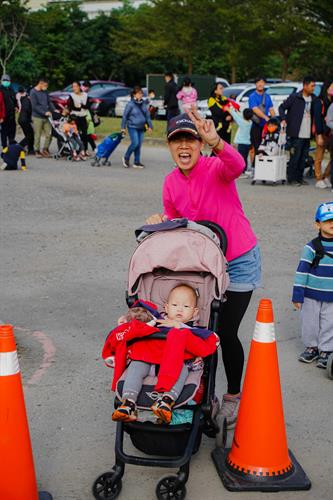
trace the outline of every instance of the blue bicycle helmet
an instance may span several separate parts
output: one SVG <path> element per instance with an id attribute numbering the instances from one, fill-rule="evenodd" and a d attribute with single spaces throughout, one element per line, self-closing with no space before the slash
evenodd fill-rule
<path id="1" fill-rule="evenodd" d="M 317 209 L 315 216 L 315 221 L 318 222 L 322 222 L 333 219 L 333 202 L 329 202 L 327 203 L 322 203 Z"/>

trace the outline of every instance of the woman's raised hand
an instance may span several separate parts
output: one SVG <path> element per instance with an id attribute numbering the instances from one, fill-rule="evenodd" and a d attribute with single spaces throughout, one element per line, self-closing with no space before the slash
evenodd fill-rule
<path id="1" fill-rule="evenodd" d="M 158 224 L 166 221 L 167 220 L 168 220 L 167 216 L 166 216 L 162 214 L 154 214 L 150 216 L 149 216 L 146 221 L 146 224 Z"/>
<path id="2" fill-rule="evenodd" d="M 212 120 L 205 119 L 201 117 L 200 113 L 193 106 L 189 112 L 188 110 L 188 115 L 195 125 L 199 134 L 203 141 L 207 143 L 211 147 L 215 147 L 220 143 L 220 138 L 217 132 L 214 124 Z"/>

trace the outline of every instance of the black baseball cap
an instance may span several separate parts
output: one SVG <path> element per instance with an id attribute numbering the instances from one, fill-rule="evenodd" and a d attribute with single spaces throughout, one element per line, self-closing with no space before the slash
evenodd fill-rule
<path id="1" fill-rule="evenodd" d="M 197 130 L 195 125 L 188 115 L 189 114 L 183 113 L 171 119 L 168 124 L 167 135 L 168 141 L 172 137 L 178 133 L 188 133 L 192 135 L 196 138 L 200 140 L 200 136 Z"/>

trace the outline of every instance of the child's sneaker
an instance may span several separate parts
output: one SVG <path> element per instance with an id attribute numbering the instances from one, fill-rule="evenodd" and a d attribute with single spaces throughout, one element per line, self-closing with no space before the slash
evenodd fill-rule
<path id="1" fill-rule="evenodd" d="M 320 368 L 326 369 L 327 365 L 327 362 L 329 357 L 332 353 L 332 351 L 326 352 L 328 351 L 320 351 L 318 359 L 316 366 Z"/>
<path id="2" fill-rule="evenodd" d="M 157 400 L 151 407 L 151 409 L 161 422 L 169 424 L 171 422 L 172 416 L 172 407 L 174 406 L 175 402 L 171 397 L 167 396 L 163 396 L 163 397 Z"/>
<path id="3" fill-rule="evenodd" d="M 136 405 L 133 401 L 126 399 L 122 404 L 122 405 L 117 408 L 112 415 L 112 420 L 114 421 L 118 421 L 129 422 L 137 420 L 137 412 Z"/>
<path id="4" fill-rule="evenodd" d="M 298 360 L 305 363 L 310 363 L 317 359 L 319 355 L 319 352 L 317 348 L 315 347 L 308 347 L 299 355 Z"/>

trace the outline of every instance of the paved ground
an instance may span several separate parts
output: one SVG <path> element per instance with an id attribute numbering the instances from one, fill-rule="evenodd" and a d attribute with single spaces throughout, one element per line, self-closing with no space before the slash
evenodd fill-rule
<path id="1" fill-rule="evenodd" d="M 135 246 L 133 230 L 142 223 L 146 216 L 160 208 L 162 178 L 172 166 L 166 149 L 145 147 L 144 158 L 147 167 L 145 171 L 125 170 L 120 165 L 121 145 L 114 155 L 114 167 L 91 168 L 88 163 L 71 163 L 28 159 L 29 170 L 25 172 L 0 172 L 1 196 L 1 320 L 15 324 L 39 485 L 54 494 L 54 500 L 87 500 L 92 498 L 90 491 L 93 480 L 113 464 L 114 426 L 110 419 L 112 404 L 109 386 L 111 374 L 99 358 L 105 335 L 125 308 L 124 299 L 128 261 Z M 332 452 L 333 430 L 332 407 L 332 384 L 318 368 L 300 364 L 296 358 L 300 348 L 298 315 L 290 307 L 290 294 L 294 272 L 302 245 L 314 235 L 312 220 L 314 210 L 319 202 L 331 199 L 331 192 L 316 190 L 313 186 L 297 188 L 285 186 L 251 186 L 248 180 L 239 180 L 238 187 L 247 213 L 260 240 L 263 254 L 264 288 L 256 293 L 242 326 L 241 333 L 247 351 L 253 330 L 258 299 L 262 296 L 272 297 L 274 304 L 284 405 L 289 445 L 313 481 L 311 492 L 279 494 L 285 500 L 297 498 L 328 500 L 332 497 Z M 187 498 L 193 500 L 222 498 L 238 500 L 246 496 L 225 491 L 209 457 L 214 442 L 204 437 L 200 453 L 193 458 Z M 156 481 L 166 472 L 161 469 L 144 469 L 129 466 L 126 471 L 121 499 L 153 500 Z M 248 500 L 273 498 L 272 494 L 246 494 Z M 221 368 L 218 377 L 219 393 L 225 389 L 225 376 Z"/>

